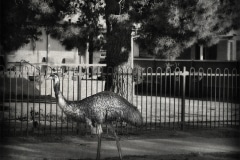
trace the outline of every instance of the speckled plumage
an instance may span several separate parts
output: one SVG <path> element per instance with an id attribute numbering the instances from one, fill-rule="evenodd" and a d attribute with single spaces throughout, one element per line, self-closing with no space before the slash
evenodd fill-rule
<path id="1" fill-rule="evenodd" d="M 69 116 L 73 119 L 77 121 L 86 121 L 86 118 L 92 121 L 92 125 L 106 123 L 116 120 L 122 120 L 129 123 L 133 125 L 141 125 L 142 123 L 142 117 L 138 109 L 122 97 L 112 92 L 104 91 L 91 96 L 84 99 L 80 101 L 69 102 L 65 99 L 60 90 L 60 85 L 58 76 L 55 76 L 54 81 L 54 88 L 56 99 L 57 97 L 58 104 L 63 110 L 65 114 Z"/>
<path id="2" fill-rule="evenodd" d="M 101 124 L 111 122 L 117 120 L 122 120 L 134 125 L 142 125 L 142 117 L 138 109 L 122 97 L 114 93 L 104 91 L 91 96 L 84 99 L 80 101 L 70 102 L 67 101 L 60 90 L 60 82 L 59 78 L 57 74 L 51 74 L 50 76 L 54 83 L 54 89 L 58 104 L 65 114 L 74 120 L 79 122 L 84 120 L 89 126 L 90 124 L 91 130 L 94 126 L 97 128 L 98 140 L 97 155 L 96 160 L 100 160 L 101 139 L 102 129 Z M 114 129 L 110 123 L 110 129 L 113 133 L 115 137 L 119 155 L 119 158 L 122 160 L 122 156 L 121 149 L 118 138 Z"/>

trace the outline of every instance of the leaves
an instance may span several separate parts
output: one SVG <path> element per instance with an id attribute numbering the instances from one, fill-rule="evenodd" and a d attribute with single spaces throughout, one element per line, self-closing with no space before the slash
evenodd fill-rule
<path id="1" fill-rule="evenodd" d="M 237 0 L 228 1 L 222 0 L 206 0 L 208 1 L 200 0 L 181 0 L 183 1 L 174 0 L 168 1 L 162 0 L 154 1 L 149 0 L 145 1 L 136 2 L 131 14 L 133 20 L 136 16 L 136 21 L 142 24 L 140 30 L 137 32 L 141 35 L 138 40 L 141 46 L 144 46 L 147 51 L 151 54 L 155 54 L 159 57 L 166 58 L 170 56 L 176 57 L 185 49 L 196 43 L 204 44 L 210 46 L 218 42 L 219 40 L 218 36 L 225 34 L 234 29 L 239 29 L 240 17 L 240 6 Z"/>
<path id="2" fill-rule="evenodd" d="M 47 28 L 55 26 L 60 19 L 59 13 L 62 9 L 66 13 L 66 9 L 69 4 L 69 0 L 60 0 L 56 1 L 48 0 L 49 1 L 43 0 L 9 0 L 1 2 L 1 33 L 0 31 L 1 37 L 1 47 L 4 53 L 8 53 L 14 50 L 18 49 L 24 45 L 32 41 L 38 40 L 40 35 L 43 28 L 47 29 Z"/>
<path id="3" fill-rule="evenodd" d="M 141 46 L 151 54 L 166 58 L 170 56 L 176 57 L 185 49 L 196 43 L 211 45 L 219 42 L 217 36 L 226 34 L 233 29 L 240 29 L 240 3 L 236 0 L 165 0 L 125 0 L 120 2 L 119 0 L 23 0 L 10 0 L 1 2 L 1 33 L 2 40 L 1 47 L 5 52 L 9 52 L 18 48 L 32 40 L 37 40 L 41 33 L 41 28 L 45 28 L 52 36 L 60 40 L 67 48 L 78 47 L 80 42 L 84 46 L 86 42 L 91 38 L 95 46 L 103 45 L 103 41 L 99 41 L 99 34 L 105 36 L 103 25 L 107 28 L 107 35 L 108 50 L 117 54 L 121 54 L 121 48 L 124 47 L 129 51 L 130 40 L 132 27 L 135 23 L 141 24 L 137 32 L 139 35 L 138 41 Z M 120 36 L 124 37 L 123 43 Z"/>

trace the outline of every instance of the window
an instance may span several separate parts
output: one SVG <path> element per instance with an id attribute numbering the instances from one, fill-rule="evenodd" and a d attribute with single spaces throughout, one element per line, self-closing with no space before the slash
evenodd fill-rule
<path id="1" fill-rule="evenodd" d="M 42 60 L 42 62 L 47 62 L 45 57 L 43 57 Z"/>
<path id="2" fill-rule="evenodd" d="M 233 42 L 229 42 L 229 50 L 230 60 L 233 60 Z"/>
<path id="3" fill-rule="evenodd" d="M 195 50 L 195 59 L 198 60 L 216 60 L 217 58 L 217 45 L 214 45 L 210 47 L 200 46 L 201 45 L 196 45 Z"/>
<path id="4" fill-rule="evenodd" d="M 64 57 L 62 60 L 62 63 L 66 63 L 66 61 Z"/>

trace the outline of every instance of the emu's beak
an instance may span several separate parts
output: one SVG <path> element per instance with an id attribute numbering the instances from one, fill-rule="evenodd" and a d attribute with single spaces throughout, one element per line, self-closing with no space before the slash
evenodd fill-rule
<path id="1" fill-rule="evenodd" d="M 49 75 L 49 76 L 44 79 L 48 80 L 52 80 L 52 76 Z"/>

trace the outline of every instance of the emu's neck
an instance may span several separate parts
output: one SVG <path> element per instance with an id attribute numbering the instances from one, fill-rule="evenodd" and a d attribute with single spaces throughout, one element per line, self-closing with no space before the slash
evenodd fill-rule
<path id="1" fill-rule="evenodd" d="M 54 82 L 54 88 L 55 94 L 57 101 L 58 105 L 63 111 L 66 115 L 73 119 L 80 120 L 85 120 L 84 112 L 82 111 L 80 106 L 78 104 L 78 108 L 75 103 L 69 103 L 65 98 L 60 90 L 60 83 L 59 79 L 55 79 Z M 77 103 L 80 104 L 80 103 L 81 102 Z"/>
<path id="2" fill-rule="evenodd" d="M 54 88 L 55 96 L 57 100 L 57 102 L 60 108 L 64 110 L 63 111 L 67 114 L 71 113 L 71 112 L 73 109 L 74 108 L 70 105 L 68 103 L 64 97 L 61 91 L 60 90 L 60 83 L 59 79 L 56 79 L 54 82 Z"/>
<path id="3" fill-rule="evenodd" d="M 60 89 L 60 84 L 59 80 L 55 80 L 54 83 L 54 90 L 56 98 L 57 98 L 58 93 L 59 95 Z"/>

